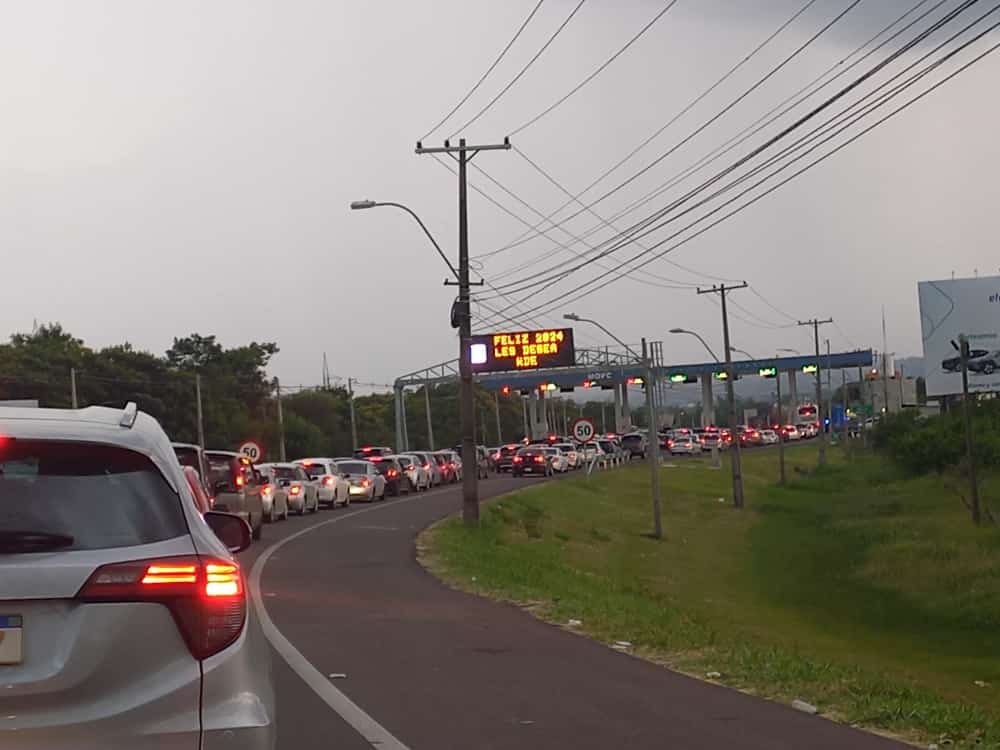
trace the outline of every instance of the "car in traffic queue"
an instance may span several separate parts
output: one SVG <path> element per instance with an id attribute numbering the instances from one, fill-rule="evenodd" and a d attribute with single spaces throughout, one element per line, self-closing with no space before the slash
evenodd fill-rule
<path id="1" fill-rule="evenodd" d="M 809 439 L 818 436 L 819 432 L 819 428 L 818 423 L 812 422 L 804 422 L 796 424 L 796 427 L 802 438 Z"/>
<path id="2" fill-rule="evenodd" d="M 648 445 L 646 436 L 637 432 L 624 434 L 621 438 L 621 444 L 628 453 L 630 459 L 638 457 L 642 459 L 646 458 Z"/>
<path id="3" fill-rule="evenodd" d="M 400 454 L 389 457 L 396 459 L 410 484 L 410 488 L 416 492 L 429 490 L 431 486 L 431 478 L 429 468 L 425 468 L 422 459 L 418 456 L 414 454 Z"/>
<path id="4" fill-rule="evenodd" d="M 443 484 L 457 483 L 460 479 L 460 475 L 458 465 L 455 458 L 455 454 L 450 451 L 437 451 L 430 454 L 431 458 L 435 461 L 441 474 Z"/>
<path id="5" fill-rule="evenodd" d="M 213 506 L 215 510 L 232 513 L 244 519 L 251 526 L 253 539 L 257 540 L 261 539 L 265 513 L 264 508 L 265 482 L 261 481 L 259 473 L 255 471 L 252 462 L 246 456 L 230 451 L 206 450 L 204 454 L 209 467 L 209 479 L 214 499 Z"/>
<path id="6" fill-rule="evenodd" d="M 369 459 L 368 458 L 392 455 L 394 452 L 392 448 L 388 446 L 373 446 L 367 445 L 354 449 L 353 458 Z"/>
<path id="7" fill-rule="evenodd" d="M 760 431 L 762 445 L 768 445 L 780 443 L 780 438 L 778 432 L 774 429 L 764 429 Z"/>
<path id="8" fill-rule="evenodd" d="M 244 576 L 233 554 L 250 546 L 251 530 L 243 519 L 217 511 L 199 512 L 186 477 L 158 421 L 129 403 L 124 409 L 93 406 L 82 409 L 0 408 L 0 516 L 10 519 L 0 530 L 0 670 L 4 721 L 0 721 L 0 747 L 15 750 L 157 750 L 161 748 L 207 749 L 237 746 L 246 750 L 273 750 L 276 741 L 275 696 L 270 667 L 270 651 L 248 599 Z"/>
<path id="9" fill-rule="evenodd" d="M 491 466 L 489 450 L 488 447 L 476 445 L 477 472 L 477 479 L 488 479 L 490 475 Z"/>
<path id="10" fill-rule="evenodd" d="M 182 470 L 190 488 L 193 500 L 198 511 L 203 514 L 212 510 L 212 500 L 206 492 L 201 478 L 196 470 L 192 466 L 182 465 Z"/>
<path id="11" fill-rule="evenodd" d="M 555 445 L 544 447 L 544 450 L 549 459 L 553 472 L 561 473 L 565 473 L 570 470 L 568 457 Z"/>
<path id="12" fill-rule="evenodd" d="M 546 452 L 549 448 L 541 446 L 531 446 L 520 449 L 513 459 L 511 473 L 515 478 L 529 474 L 548 477 L 554 475 L 550 457 Z"/>
<path id="13" fill-rule="evenodd" d="M 588 464 L 595 460 L 599 461 L 603 459 L 606 454 L 600 444 L 594 440 L 581 445 L 579 451 L 582 458 L 582 463 Z"/>
<path id="14" fill-rule="evenodd" d="M 173 442 L 171 445 L 178 460 L 181 465 L 193 468 L 198 474 L 204 490 L 211 500 L 214 494 L 209 475 L 209 465 L 204 452 L 200 446 L 195 444 Z"/>
<path id="15" fill-rule="evenodd" d="M 372 461 L 364 459 L 338 460 L 337 465 L 340 472 L 349 483 L 351 499 L 362 500 L 370 503 L 376 500 L 384 500 L 386 495 L 386 480 L 376 469 L 376 465 Z"/>
<path id="16" fill-rule="evenodd" d="M 337 464 L 333 459 L 320 457 L 298 459 L 294 463 L 302 467 L 307 476 L 309 481 L 315 489 L 318 503 L 325 504 L 334 509 L 338 505 L 349 506 L 351 499 L 350 485 L 342 475 Z"/>
<path id="17" fill-rule="evenodd" d="M 582 465 L 580 454 L 574 444 L 567 442 L 554 444 L 553 447 L 560 449 L 566 457 L 570 469 L 573 470 L 578 469 Z"/>
<path id="18" fill-rule="evenodd" d="M 702 447 L 701 442 L 691 435 L 678 435 L 668 439 L 667 449 L 671 455 L 701 455 L 702 451 Z"/>
<path id="19" fill-rule="evenodd" d="M 494 463 L 497 473 L 512 471 L 513 458 L 523 446 L 520 444 L 506 444 L 500 447 L 494 457 Z"/>
<path id="20" fill-rule="evenodd" d="M 623 449 L 612 438 L 598 438 L 596 441 L 607 456 L 614 459 L 620 458 L 623 454 Z"/>
<path id="21" fill-rule="evenodd" d="M 287 520 L 289 511 L 287 491 L 269 474 L 261 470 L 261 465 L 255 465 L 254 468 L 260 478 L 264 517 L 265 523 L 271 523 L 277 520 Z"/>
<path id="22" fill-rule="evenodd" d="M 317 512 L 319 504 L 318 488 L 300 464 L 285 462 L 257 464 L 257 468 L 263 476 L 267 477 L 274 489 L 275 495 L 279 492 L 283 493 L 286 512 L 294 512 L 299 515 L 303 515 L 308 512 Z"/>
<path id="23" fill-rule="evenodd" d="M 782 438 L 786 441 L 797 441 L 802 439 L 802 435 L 796 426 L 792 424 L 787 424 L 780 428 L 779 433 Z"/>
<path id="24" fill-rule="evenodd" d="M 444 476 L 439 465 L 434 457 L 432 452 L 428 451 L 412 451 L 408 454 L 415 457 L 428 475 L 430 480 L 430 487 L 435 487 L 444 483 Z"/>
<path id="25" fill-rule="evenodd" d="M 739 438 L 741 447 L 750 447 L 762 444 L 761 434 L 759 429 L 747 426 L 739 426 L 737 429 L 737 434 Z"/>
<path id="26" fill-rule="evenodd" d="M 383 478 L 385 482 L 385 491 L 388 495 L 396 497 L 402 494 L 410 494 L 410 483 L 397 459 L 389 455 L 369 458 L 368 460 L 374 464 L 376 470 Z"/>

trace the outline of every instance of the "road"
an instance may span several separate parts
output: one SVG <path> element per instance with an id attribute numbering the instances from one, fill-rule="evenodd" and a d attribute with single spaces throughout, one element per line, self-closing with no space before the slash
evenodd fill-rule
<path id="1" fill-rule="evenodd" d="M 772 750 L 788 748 L 887 750 L 904 746 L 772 703 L 674 673 L 541 622 L 517 608 L 451 590 L 424 571 L 415 560 L 415 537 L 425 526 L 460 508 L 459 486 L 405 499 L 321 513 L 266 526 L 263 541 L 243 554 L 242 563 L 260 582 L 259 598 L 273 627 L 269 636 L 283 651 L 273 653 L 278 700 L 279 748 L 488 748 L 605 749 L 609 747 Z M 501 477 L 483 482 L 483 497 L 496 496 L 532 481 Z"/>

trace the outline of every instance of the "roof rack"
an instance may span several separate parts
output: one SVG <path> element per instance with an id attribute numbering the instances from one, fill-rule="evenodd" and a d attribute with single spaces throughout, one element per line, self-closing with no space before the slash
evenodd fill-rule
<path id="1" fill-rule="evenodd" d="M 138 412 L 136 403 L 130 401 L 124 407 L 119 425 L 130 429 L 134 426 L 137 416 L 137 412 Z"/>

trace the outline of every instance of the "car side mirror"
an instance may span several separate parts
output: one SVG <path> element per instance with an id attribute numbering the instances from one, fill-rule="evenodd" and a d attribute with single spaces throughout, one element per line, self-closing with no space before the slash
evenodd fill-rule
<path id="1" fill-rule="evenodd" d="M 219 481 L 214 484 L 213 489 L 216 495 L 229 491 L 230 484 L 226 481 Z"/>
<path id="2" fill-rule="evenodd" d="M 249 524 L 239 516 L 233 514 L 215 511 L 208 511 L 203 516 L 205 521 L 230 552 L 237 553 L 246 549 L 251 545 L 252 533 Z"/>

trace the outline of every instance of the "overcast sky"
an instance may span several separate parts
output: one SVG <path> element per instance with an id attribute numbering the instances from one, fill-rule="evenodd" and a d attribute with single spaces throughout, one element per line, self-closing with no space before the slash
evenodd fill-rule
<path id="1" fill-rule="evenodd" d="M 389 208 L 351 213 L 351 199 L 402 201 L 418 212 L 449 254 L 457 255 L 456 179 L 430 158 L 413 154 L 414 143 L 470 89 L 533 6 L 536 0 L 347 3 L 334 0 L 3 2 L 0 6 L 0 233 L 5 283 L 0 301 L 0 335 L 31 329 L 32 321 L 58 321 L 93 347 L 122 342 L 162 353 L 175 335 L 214 333 L 231 346 L 253 339 L 278 342 L 272 370 L 289 384 L 320 382 L 323 351 L 334 374 L 379 383 L 455 356 L 457 344 L 447 319 L 454 290 L 441 285 L 446 269 L 410 218 Z M 763 201 L 667 256 L 695 274 L 659 260 L 644 270 L 686 283 L 710 283 L 709 275 L 744 280 L 791 317 L 833 316 L 840 328 L 825 327 L 835 349 L 881 345 L 880 308 L 886 306 L 890 350 L 909 355 L 921 351 L 916 281 L 997 272 L 995 195 L 998 56 L 984 61 L 901 115 Z M 802 5 L 803 0 L 681 0 L 630 50 L 562 107 L 514 137 L 514 143 L 568 189 L 579 191 L 685 106 Z M 589 0 L 524 77 L 464 134 L 473 142 L 497 142 L 589 74 L 667 3 L 650 0 Z M 676 174 L 843 57 L 917 0 L 864 0 L 851 14 L 719 121 L 635 182 L 594 207 L 606 217 Z M 666 333 L 676 325 L 700 331 L 715 348 L 721 339 L 719 310 L 691 289 L 665 289 L 625 279 L 549 314 L 549 325 L 570 310 L 599 319 L 625 340 L 665 339 L 668 362 L 702 360 L 697 340 Z M 759 56 L 589 194 L 592 201 L 688 135 L 849 4 L 846 0 L 819 0 Z M 483 107 L 537 50 L 576 4 L 567 0 L 547 0 L 510 53 L 452 121 L 426 141 L 436 145 Z M 811 344 L 805 329 L 760 326 L 790 322 L 748 291 L 738 291 L 733 319 L 734 344 L 760 356 Z M 566 200 L 516 152 L 483 152 L 474 162 L 544 215 Z M 524 263 L 526 268 L 495 283 L 530 280 L 532 271 L 571 261 L 572 255 L 540 236 L 477 266 L 488 280 Z M 472 255 L 496 250 L 524 232 L 524 225 L 472 192 L 469 204 Z M 470 179 L 531 224 L 539 218 L 472 170 Z M 711 174 L 706 171 L 622 221 L 637 220 Z M 538 303 L 601 272 L 593 267 L 537 297 Z M 609 343 L 600 331 L 577 328 L 582 343 Z M 578 235 L 597 221 L 585 213 L 566 227 Z M 714 166 L 720 167 L 763 139 L 762 134 Z M 550 236 L 567 245 L 570 237 L 555 229 Z"/>

